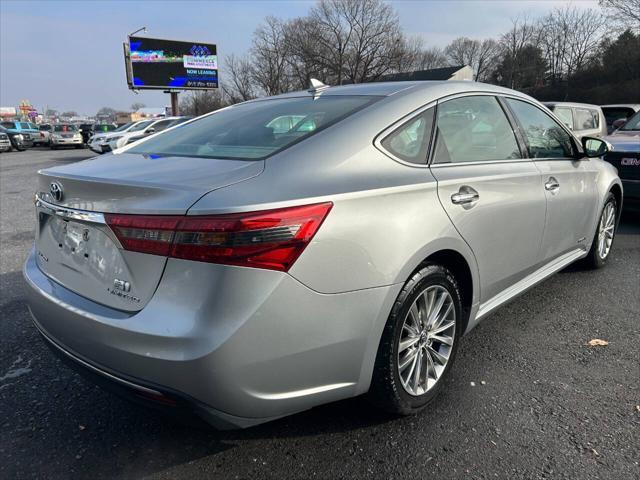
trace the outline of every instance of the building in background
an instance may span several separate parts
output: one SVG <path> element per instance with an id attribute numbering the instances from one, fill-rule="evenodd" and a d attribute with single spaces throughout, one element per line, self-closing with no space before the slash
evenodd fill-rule
<path id="1" fill-rule="evenodd" d="M 137 121 L 142 120 L 148 118 L 156 118 L 163 117 L 167 116 L 170 112 L 170 107 L 155 107 L 149 108 L 145 107 L 139 109 L 134 112 L 116 112 L 116 123 L 121 124 L 127 123 L 133 121 Z"/>

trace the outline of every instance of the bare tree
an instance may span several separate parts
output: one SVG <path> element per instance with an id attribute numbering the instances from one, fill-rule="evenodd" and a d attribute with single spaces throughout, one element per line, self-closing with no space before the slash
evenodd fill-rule
<path id="1" fill-rule="evenodd" d="M 414 66 L 415 70 L 424 70 L 444 67 L 448 66 L 448 60 L 442 49 L 435 47 L 428 48 L 423 48 L 418 52 L 414 61 Z"/>
<path id="2" fill-rule="evenodd" d="M 315 46 L 310 54 L 314 56 L 317 68 L 331 77 L 331 83 L 341 84 L 346 81 L 357 83 L 376 79 L 388 72 L 396 71 L 410 63 L 408 59 L 412 50 L 401 30 L 397 13 L 390 5 L 379 0 L 321 0 L 311 9 L 308 19 L 315 29 L 305 29 L 314 34 Z"/>
<path id="3" fill-rule="evenodd" d="M 186 94 L 180 102 L 180 110 L 181 114 L 186 115 L 199 116 L 221 108 L 228 104 L 223 97 L 223 93 L 218 89 L 214 90 L 192 91 Z"/>
<path id="4" fill-rule="evenodd" d="M 224 78 L 228 78 L 222 86 L 222 90 L 228 96 L 230 103 L 236 103 L 249 100 L 255 98 L 257 94 L 253 79 L 253 69 L 250 59 L 246 57 L 239 57 L 233 54 L 225 57 L 225 64 L 227 73 Z"/>
<path id="5" fill-rule="evenodd" d="M 555 9 L 539 21 L 539 39 L 549 71 L 549 80 L 552 85 L 562 83 L 568 88 L 568 80 L 575 72 L 584 68 L 587 64 L 597 53 L 602 36 L 602 30 L 606 20 L 599 12 L 591 9 L 578 9 L 574 7 L 569 6 Z"/>
<path id="6" fill-rule="evenodd" d="M 265 20 L 264 24 L 259 26 L 254 33 L 253 44 L 251 51 L 251 59 L 253 64 L 252 73 L 253 79 L 266 95 L 277 95 L 290 90 L 290 79 L 287 70 L 287 61 L 288 53 L 285 38 L 285 21 L 269 15 Z"/>
<path id="7" fill-rule="evenodd" d="M 630 29 L 637 32 L 640 31 L 640 0 L 600 0 L 599 3 L 609 18 L 623 27 L 623 29 Z"/>
<path id="8" fill-rule="evenodd" d="M 130 107 L 133 112 L 134 110 L 134 112 L 142 108 L 146 107 L 147 106 L 143 103 L 139 102 L 134 102 Z"/>
<path id="9" fill-rule="evenodd" d="M 497 41 L 490 39 L 486 39 L 482 41 L 470 39 L 466 37 L 460 37 L 455 39 L 452 43 L 445 47 L 444 52 L 450 64 L 455 65 L 469 65 L 474 70 L 475 74 L 474 79 L 478 81 L 484 81 L 488 79 L 494 68 L 499 50 Z"/>
<path id="10" fill-rule="evenodd" d="M 501 36 L 500 43 L 501 54 L 502 58 L 508 58 L 509 62 L 505 62 L 505 67 L 502 72 L 502 83 L 511 88 L 515 88 L 516 84 L 516 79 L 522 75 L 522 69 L 527 68 L 524 61 L 526 54 L 532 51 L 529 47 L 538 48 L 540 43 L 539 30 L 536 25 L 530 18 L 525 15 L 512 20 L 512 28 L 507 32 Z"/>

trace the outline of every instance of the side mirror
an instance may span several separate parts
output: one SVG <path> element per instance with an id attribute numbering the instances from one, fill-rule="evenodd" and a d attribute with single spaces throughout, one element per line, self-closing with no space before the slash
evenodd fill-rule
<path id="1" fill-rule="evenodd" d="M 607 142 L 602 139 L 591 137 L 582 137 L 582 143 L 586 158 L 587 157 L 592 158 L 596 157 L 600 157 L 604 155 L 610 151 L 614 148 Z"/>
<path id="2" fill-rule="evenodd" d="M 151 127 L 145 131 L 147 132 L 145 133 L 150 134 L 155 133 L 155 128 L 153 127 Z"/>
<path id="3" fill-rule="evenodd" d="M 620 128 L 626 123 L 627 119 L 621 118 L 616 120 L 612 123 L 613 130 L 614 129 L 618 129 Z"/>

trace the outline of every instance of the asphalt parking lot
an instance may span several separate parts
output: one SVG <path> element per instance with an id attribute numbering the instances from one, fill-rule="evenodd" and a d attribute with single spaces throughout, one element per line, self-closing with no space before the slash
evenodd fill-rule
<path id="1" fill-rule="evenodd" d="M 89 150 L 33 150 L 0 154 L 0 478 L 250 478 L 501 478 L 636 479 L 640 477 L 640 217 L 626 211 L 607 267 L 594 272 L 570 267 L 491 316 L 464 339 L 446 389 L 429 410 L 416 417 L 395 418 L 380 414 L 361 399 L 339 402 L 247 430 L 226 432 L 180 425 L 132 405 L 97 388 L 63 366 L 43 344 L 31 322 L 24 300 L 21 265 L 33 241 L 34 214 L 32 200 L 37 169 L 77 161 L 93 156 Z M 588 346 L 594 337 L 610 342 L 605 346 Z"/>

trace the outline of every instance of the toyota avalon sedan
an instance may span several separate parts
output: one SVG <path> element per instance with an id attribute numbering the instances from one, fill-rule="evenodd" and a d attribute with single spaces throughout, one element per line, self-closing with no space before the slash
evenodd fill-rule
<path id="1" fill-rule="evenodd" d="M 580 140 L 544 106 L 524 94 L 494 86 L 468 82 L 398 82 L 328 87 L 316 82 L 310 90 L 255 100 L 222 109 L 100 157 L 40 171 L 35 201 L 37 241 L 24 266 L 30 308 L 36 327 L 52 350 L 87 375 L 140 401 L 178 412 L 193 411 L 219 428 L 247 427 L 333 401 L 364 394 L 379 407 L 401 415 L 419 412 L 433 400 L 449 374 L 462 336 L 503 304 L 575 261 L 602 268 L 610 256 L 622 200 L 622 186 L 613 166 L 601 160 L 608 147 L 604 140 L 586 137 Z M 281 118 L 294 119 L 284 129 Z"/>

